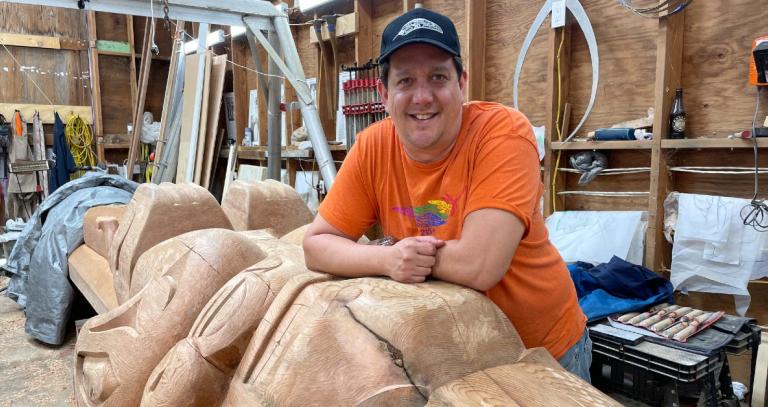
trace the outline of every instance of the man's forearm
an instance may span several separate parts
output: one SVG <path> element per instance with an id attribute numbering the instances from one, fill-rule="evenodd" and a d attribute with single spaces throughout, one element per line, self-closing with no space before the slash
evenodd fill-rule
<path id="1" fill-rule="evenodd" d="M 386 252 L 392 247 L 359 244 L 346 238 L 330 234 L 320 234 L 310 237 L 304 241 L 305 262 L 308 268 L 314 270 L 345 277 L 362 277 L 386 275 L 388 269 L 387 262 L 392 256 Z"/>
<path id="2" fill-rule="evenodd" d="M 451 240 L 446 242 L 445 246 L 437 251 L 436 263 L 432 271 L 432 277 L 441 280 L 469 287 L 477 290 L 484 291 L 490 288 L 485 286 L 496 282 L 486 282 L 482 281 L 482 267 L 479 260 L 480 253 L 469 254 L 461 244 L 460 240 Z"/>

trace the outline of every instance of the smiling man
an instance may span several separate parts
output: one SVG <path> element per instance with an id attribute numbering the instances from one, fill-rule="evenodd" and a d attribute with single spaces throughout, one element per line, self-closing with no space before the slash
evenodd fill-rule
<path id="1" fill-rule="evenodd" d="M 527 347 L 544 347 L 567 369 L 588 381 L 592 346 L 584 327 L 586 319 L 579 307 L 575 291 L 564 262 L 548 238 L 539 204 L 543 189 L 536 144 L 529 121 L 519 112 L 499 104 L 484 102 L 463 103 L 467 76 L 462 65 L 456 28 L 446 16 L 418 7 L 393 20 L 383 31 L 379 62 L 382 68 L 378 89 L 390 118 L 377 122 L 359 134 L 304 240 L 305 263 L 311 269 L 346 277 L 386 276 L 400 282 L 419 283 L 430 277 L 462 285 L 484 292 L 505 313 L 520 334 Z M 375 222 L 398 242 L 391 246 L 362 245 L 355 242 Z"/>

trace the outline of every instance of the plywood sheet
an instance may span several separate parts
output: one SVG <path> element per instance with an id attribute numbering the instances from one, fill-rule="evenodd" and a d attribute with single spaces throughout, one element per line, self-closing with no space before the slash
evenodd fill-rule
<path id="1" fill-rule="evenodd" d="M 182 123 L 179 146 L 179 156 L 177 168 L 176 179 L 177 183 L 184 182 L 187 178 L 187 164 L 189 159 L 194 160 L 196 157 L 189 157 L 189 147 L 191 138 L 193 114 L 195 99 L 195 88 L 198 80 L 204 81 L 204 77 L 198 79 L 198 68 L 200 57 L 196 54 L 186 56 L 184 78 L 184 85 L 182 115 Z"/>
<path id="2" fill-rule="evenodd" d="M 219 55 L 212 58 L 211 76 L 209 92 L 208 109 L 207 119 L 208 123 L 206 127 L 204 153 L 203 167 L 201 179 L 201 184 L 204 188 L 209 189 L 211 177 L 212 168 L 217 159 L 218 147 L 217 141 L 219 122 L 219 116 L 221 109 L 222 97 L 227 60 L 227 55 Z"/>
<path id="3" fill-rule="evenodd" d="M 203 88 L 202 97 L 202 103 L 200 113 L 200 118 L 198 131 L 197 145 L 194 169 L 194 182 L 199 185 L 201 184 L 201 179 L 205 146 L 206 142 L 206 134 L 208 121 L 208 117 L 210 86 L 212 62 L 212 52 L 206 52 Z"/>
<path id="4" fill-rule="evenodd" d="M 647 109 L 654 106 L 654 93 L 656 58 L 656 42 L 658 30 L 658 20 L 637 16 L 613 2 L 595 0 L 581 1 L 592 23 L 596 36 L 600 60 L 600 77 L 597 98 L 592 112 L 580 133 L 584 134 L 597 128 L 606 127 L 617 122 L 646 116 Z M 592 70 L 589 53 L 584 35 L 578 28 L 574 27 L 572 38 L 572 50 L 570 84 L 571 125 L 575 126 L 584 114 L 590 95 L 592 79 Z"/>
<path id="5" fill-rule="evenodd" d="M 540 6 L 531 4 L 524 7 L 517 1 L 507 0 L 487 1 L 486 28 L 485 93 L 487 100 L 499 102 L 513 107 L 513 84 L 514 68 L 524 39 L 537 13 Z M 546 95 L 547 61 L 547 35 L 549 20 L 545 20 L 544 26 L 538 32 L 530 48 L 520 77 L 519 108 L 534 125 L 544 125 L 546 121 L 547 99 Z"/>
<path id="6" fill-rule="evenodd" d="M 707 136 L 723 136 L 749 128 L 755 108 L 755 89 L 748 84 L 748 63 L 752 40 L 758 36 L 766 34 L 766 13 L 765 4 L 747 0 L 712 0 L 703 2 L 694 2 L 686 10 L 684 36 L 682 86 L 684 90 L 684 103 L 687 114 L 687 125 L 686 132 L 690 137 Z"/>
<path id="7" fill-rule="evenodd" d="M 114 56 L 100 55 L 99 60 L 100 84 L 102 107 L 102 114 L 103 130 L 105 134 L 127 134 L 127 124 L 132 122 L 132 106 L 130 82 L 129 83 L 131 58 Z"/>

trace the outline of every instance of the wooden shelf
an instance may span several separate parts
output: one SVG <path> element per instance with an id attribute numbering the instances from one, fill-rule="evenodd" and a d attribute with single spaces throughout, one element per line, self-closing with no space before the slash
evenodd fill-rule
<path id="1" fill-rule="evenodd" d="M 669 149 L 691 149 L 736 148 L 753 148 L 753 143 L 751 139 L 739 139 L 717 138 L 694 138 L 690 139 L 670 139 L 662 140 L 662 148 Z M 768 138 L 758 138 L 757 141 L 758 147 L 768 147 Z"/>
<path id="2" fill-rule="evenodd" d="M 97 51 L 98 55 L 118 56 L 121 57 L 131 57 L 131 53 L 129 52 L 126 53 L 113 51 L 99 50 Z"/>
<path id="3" fill-rule="evenodd" d="M 129 149 L 130 144 L 128 143 L 112 143 L 106 144 L 105 142 L 104 147 L 105 150 L 112 149 Z"/>
<path id="4" fill-rule="evenodd" d="M 238 158 L 243 159 L 262 160 L 267 159 L 267 147 L 263 146 L 248 147 L 242 146 L 238 146 Z M 281 150 L 281 159 L 292 158 L 314 158 L 314 153 L 312 149 L 307 149 L 287 148 L 283 147 Z M 329 145 L 330 152 L 341 151 L 346 151 L 346 145 Z"/>
<path id="5" fill-rule="evenodd" d="M 158 55 L 156 56 L 152 56 L 152 61 L 163 61 L 170 62 L 171 60 L 171 56 L 162 55 Z M 141 51 L 137 50 L 136 59 L 138 60 L 142 60 L 142 56 L 139 52 Z"/>
<path id="6" fill-rule="evenodd" d="M 563 142 L 552 142 L 550 147 L 553 151 L 570 150 L 606 150 L 615 149 L 632 150 L 651 149 L 652 145 L 652 140 L 632 140 L 630 141 L 585 141 Z"/>

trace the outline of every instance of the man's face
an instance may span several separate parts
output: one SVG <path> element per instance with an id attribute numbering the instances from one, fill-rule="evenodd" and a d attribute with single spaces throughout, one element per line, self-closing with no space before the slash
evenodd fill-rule
<path id="1" fill-rule="evenodd" d="M 416 161 L 427 162 L 439 160 L 448 154 L 460 130 L 466 80 L 466 72 L 458 77 L 452 58 L 448 53 L 428 44 L 417 43 L 404 46 L 389 57 L 390 65 L 387 88 L 380 82 L 378 88 L 387 111 L 392 118 L 395 127 L 410 157 Z"/>

